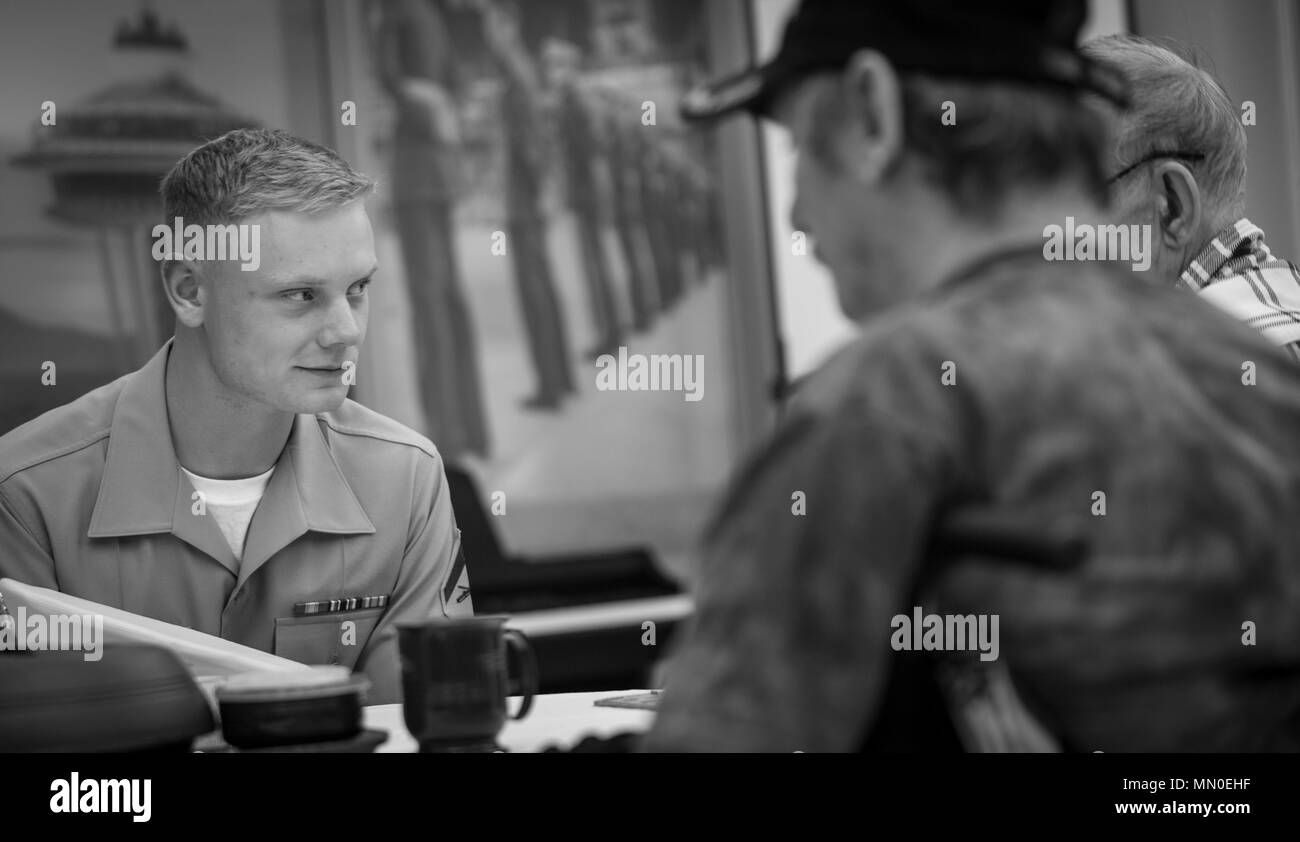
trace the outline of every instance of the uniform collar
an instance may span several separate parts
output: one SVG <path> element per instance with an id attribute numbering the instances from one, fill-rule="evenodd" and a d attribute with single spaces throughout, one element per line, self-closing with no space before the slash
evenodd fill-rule
<path id="1" fill-rule="evenodd" d="M 376 531 L 334 458 L 319 419 L 311 414 L 297 414 L 289 437 L 249 529 L 242 564 L 237 561 L 211 517 L 195 515 L 194 489 L 181 472 L 172 442 L 165 397 L 165 372 L 172 343 L 170 339 L 145 366 L 127 377 L 114 410 L 106 462 L 88 533 L 90 538 L 117 537 L 170 532 L 225 565 L 243 581 L 275 553 L 309 530 L 335 534 L 370 534 Z"/>

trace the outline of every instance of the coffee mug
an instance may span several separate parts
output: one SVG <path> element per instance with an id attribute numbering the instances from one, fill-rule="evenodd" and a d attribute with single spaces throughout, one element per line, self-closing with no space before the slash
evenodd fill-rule
<path id="1" fill-rule="evenodd" d="M 408 729 L 424 752 L 496 751 L 495 739 L 509 718 L 521 719 L 528 713 L 538 684 L 536 660 L 526 637 L 518 630 L 505 628 L 506 616 L 482 616 L 467 618 L 441 618 L 418 623 L 398 624 L 398 640 L 402 671 L 404 718 Z M 517 685 L 510 684 L 508 652 L 514 650 L 520 673 Z M 521 707 L 512 717 L 507 714 L 507 696 L 523 695 Z"/>

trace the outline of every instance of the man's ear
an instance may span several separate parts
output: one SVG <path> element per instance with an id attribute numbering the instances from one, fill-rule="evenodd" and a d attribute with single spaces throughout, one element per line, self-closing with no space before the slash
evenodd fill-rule
<path id="1" fill-rule="evenodd" d="M 848 130 L 843 137 L 840 158 L 853 176 L 868 183 L 878 182 L 902 157 L 903 117 L 900 84 L 897 74 L 887 58 L 875 50 L 863 49 L 853 55 L 840 77 L 846 110 L 844 123 Z"/>
<path id="2" fill-rule="evenodd" d="M 1198 240 L 1202 219 L 1203 209 L 1198 186 L 1194 177 L 1185 165 L 1176 161 L 1163 161 L 1154 168 L 1153 176 L 1156 180 L 1156 217 L 1160 228 L 1159 235 L 1167 247 L 1178 249 L 1201 245 Z"/>
<path id="3" fill-rule="evenodd" d="M 179 321 L 187 327 L 196 328 L 203 324 L 206 293 L 201 284 L 196 263 L 188 260 L 164 260 L 161 265 L 161 274 L 165 294 Z"/>

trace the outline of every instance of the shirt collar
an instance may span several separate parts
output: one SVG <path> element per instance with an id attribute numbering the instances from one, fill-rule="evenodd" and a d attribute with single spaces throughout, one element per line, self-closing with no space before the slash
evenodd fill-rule
<path id="1" fill-rule="evenodd" d="M 1267 257 L 1267 249 L 1263 244 L 1264 232 L 1247 219 L 1242 218 L 1220 231 L 1188 265 L 1180 275 L 1181 282 L 1193 291 L 1198 292 L 1211 283 L 1215 277 L 1227 268 L 1229 274 L 1236 274 L 1240 263 L 1244 261 L 1257 266 L 1259 260 Z"/>
<path id="2" fill-rule="evenodd" d="M 114 411 L 105 466 L 88 533 L 89 538 L 114 537 L 171 532 L 239 573 L 241 582 L 275 553 L 308 530 L 336 534 L 375 533 L 375 529 L 334 458 L 318 418 L 310 414 L 297 414 L 288 442 L 282 452 L 250 528 L 242 564 L 237 562 L 212 518 L 194 516 L 193 488 L 181 471 L 172 443 L 165 397 L 165 372 L 172 343 L 170 339 L 145 366 L 127 377 Z"/>
<path id="3" fill-rule="evenodd" d="M 945 276 L 933 288 L 933 292 L 946 293 L 986 274 L 991 270 L 1004 264 L 1027 260 L 1035 260 L 1041 262 L 1043 258 L 1043 247 L 1040 241 L 1009 244 L 975 256 L 960 265 Z"/>

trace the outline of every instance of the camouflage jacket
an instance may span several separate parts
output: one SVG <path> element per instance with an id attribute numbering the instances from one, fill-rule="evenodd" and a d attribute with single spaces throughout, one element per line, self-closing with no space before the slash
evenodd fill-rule
<path id="1" fill-rule="evenodd" d="M 1000 617 L 998 659 L 1039 721 L 1070 751 L 1300 750 L 1300 372 L 1281 350 L 1194 296 L 1148 284 L 1101 264 L 1046 262 L 1036 247 L 989 257 L 919 298 L 879 316 L 801 388 L 775 436 L 737 475 L 705 538 L 695 590 L 696 615 L 679 636 L 666 670 L 663 703 L 645 747 L 654 750 L 844 751 L 858 749 L 880 706 L 884 682 L 897 658 L 893 618 L 915 610 Z M 968 505 L 1015 513 L 1037 524 L 1074 523 L 1092 547 L 1085 562 L 1069 571 L 967 556 L 936 570 L 927 551 L 936 522 Z"/>

